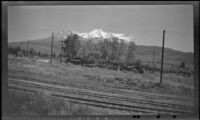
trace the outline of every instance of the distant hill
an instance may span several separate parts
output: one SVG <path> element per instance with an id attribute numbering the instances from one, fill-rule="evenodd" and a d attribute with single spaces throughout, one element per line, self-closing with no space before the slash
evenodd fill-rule
<path id="1" fill-rule="evenodd" d="M 170 48 L 165 48 L 164 51 L 164 63 L 168 65 L 172 65 L 179 66 L 182 61 L 186 63 L 187 66 L 193 69 L 194 61 L 194 54 L 192 53 L 187 53 L 180 51 L 174 50 Z M 161 58 L 162 52 L 161 53 L 162 49 L 163 48 L 156 46 L 137 46 L 135 53 L 136 54 L 136 58 L 137 58 L 148 64 L 152 64 L 153 58 L 153 52 L 155 52 L 154 60 L 157 65 L 160 65 Z"/>
<path id="2" fill-rule="evenodd" d="M 43 53 L 50 53 L 51 47 L 52 38 L 50 37 L 48 37 L 46 38 L 34 40 L 29 40 L 29 48 L 33 48 L 37 51 L 39 51 Z M 27 47 L 27 41 L 22 41 L 18 42 L 12 42 L 8 43 L 8 47 L 14 47 L 19 46 L 24 49 L 28 48 Z M 57 40 L 52 41 L 54 42 L 53 47 L 53 52 L 58 53 L 60 52 L 61 43 Z"/>

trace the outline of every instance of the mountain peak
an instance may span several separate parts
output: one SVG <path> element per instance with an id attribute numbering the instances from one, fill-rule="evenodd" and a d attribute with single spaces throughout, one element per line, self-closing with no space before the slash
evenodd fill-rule
<path id="1" fill-rule="evenodd" d="M 99 37 L 108 38 L 108 33 L 105 32 L 101 29 L 95 29 L 93 30 L 88 33 L 89 35 L 89 37 L 96 38 L 94 37 Z"/>
<path id="2" fill-rule="evenodd" d="M 64 30 L 57 33 L 56 32 L 56 37 L 57 35 L 58 39 L 63 39 L 67 38 L 68 35 L 72 33 L 76 33 L 77 34 L 83 38 L 87 39 L 90 38 L 107 38 L 116 37 L 116 38 L 124 40 L 125 42 L 129 42 L 131 38 L 130 36 L 127 36 L 123 34 L 119 33 L 114 33 L 106 32 L 102 29 L 94 29 L 89 32 L 87 34 L 86 32 L 84 33 L 80 33 L 72 31 L 69 31 L 65 32 Z"/>

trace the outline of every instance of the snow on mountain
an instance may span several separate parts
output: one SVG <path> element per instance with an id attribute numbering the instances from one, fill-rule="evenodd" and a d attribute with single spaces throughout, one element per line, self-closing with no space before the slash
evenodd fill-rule
<path id="1" fill-rule="evenodd" d="M 116 37 L 120 39 L 122 39 L 126 42 L 129 42 L 131 38 L 130 36 L 127 36 L 123 34 L 117 33 L 110 33 L 106 32 L 101 29 L 95 29 L 93 30 L 88 33 L 76 33 L 79 34 L 81 37 L 86 38 L 107 38 Z"/>
<path id="2" fill-rule="evenodd" d="M 108 33 L 105 32 L 101 29 L 95 29 L 89 32 L 89 36 L 93 38 L 98 37 L 108 38 Z"/>
<path id="3" fill-rule="evenodd" d="M 84 38 L 89 38 L 89 34 L 87 33 L 77 33 L 78 35 Z"/>
<path id="4" fill-rule="evenodd" d="M 107 38 L 116 37 L 119 39 L 121 39 L 125 41 L 125 42 L 129 42 L 131 38 L 130 36 L 127 36 L 123 34 L 117 33 L 110 33 L 106 32 L 101 29 L 95 29 L 87 33 L 80 33 L 72 31 L 64 32 L 66 31 L 59 32 L 55 35 L 57 35 L 59 39 L 64 39 L 71 33 L 75 33 L 82 37 L 86 39 L 91 38 L 105 38 L 103 39 Z"/>
<path id="5" fill-rule="evenodd" d="M 76 33 L 79 35 L 84 38 L 108 38 L 108 33 L 105 32 L 101 29 L 95 29 L 87 33 Z"/>

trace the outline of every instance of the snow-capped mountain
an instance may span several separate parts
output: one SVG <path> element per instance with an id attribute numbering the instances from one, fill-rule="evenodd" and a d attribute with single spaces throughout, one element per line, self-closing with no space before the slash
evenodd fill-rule
<path id="1" fill-rule="evenodd" d="M 67 38 L 68 35 L 72 33 L 78 34 L 79 36 L 85 39 L 94 38 L 105 38 L 118 37 L 116 38 L 121 39 L 125 41 L 125 42 L 129 42 L 131 38 L 130 36 L 127 36 L 123 34 L 117 33 L 112 33 L 106 32 L 101 29 L 95 29 L 87 33 L 82 33 L 71 31 L 69 31 L 65 32 L 64 30 L 60 32 L 56 33 L 56 34 L 55 36 L 59 39 L 63 39 Z M 97 39 L 100 40 L 102 39 Z"/>
<path id="2" fill-rule="evenodd" d="M 129 42 L 131 38 L 130 36 L 125 36 L 124 34 L 116 33 L 110 33 L 106 32 L 101 29 L 95 29 L 93 30 L 88 33 L 76 33 L 79 35 L 84 38 L 107 38 L 116 37 L 120 39 L 122 39 L 127 42 Z"/>

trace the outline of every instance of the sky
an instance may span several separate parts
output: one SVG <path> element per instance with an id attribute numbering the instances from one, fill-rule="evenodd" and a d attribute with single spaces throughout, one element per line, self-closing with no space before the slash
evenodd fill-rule
<path id="1" fill-rule="evenodd" d="M 80 32 L 89 32 L 94 29 L 102 29 L 106 32 L 121 33 L 132 36 L 132 40 L 138 45 L 162 46 L 163 31 L 165 28 L 165 47 L 186 52 L 193 52 L 193 6 L 191 5 L 97 5 L 93 6 L 83 5 L 71 5 L 67 6 L 8 6 L 8 42 L 22 41 L 39 39 L 44 38 L 50 36 L 53 32 L 66 31 L 70 30 Z"/>

